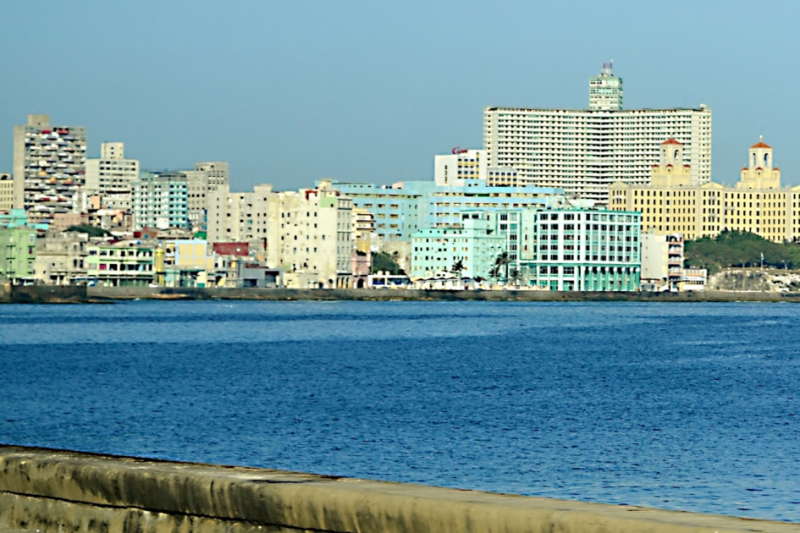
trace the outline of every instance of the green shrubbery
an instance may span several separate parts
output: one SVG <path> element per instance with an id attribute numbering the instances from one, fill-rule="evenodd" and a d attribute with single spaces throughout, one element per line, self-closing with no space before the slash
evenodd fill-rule
<path id="1" fill-rule="evenodd" d="M 722 269 L 730 267 L 750 267 L 761 266 L 763 253 L 763 266 L 782 269 L 786 268 L 791 269 L 796 265 L 800 267 L 800 247 L 796 244 L 781 244 L 772 242 L 752 233 L 736 231 L 725 231 L 713 238 L 706 237 L 693 241 L 687 241 L 685 245 L 685 266 L 707 268 L 712 274 Z"/>

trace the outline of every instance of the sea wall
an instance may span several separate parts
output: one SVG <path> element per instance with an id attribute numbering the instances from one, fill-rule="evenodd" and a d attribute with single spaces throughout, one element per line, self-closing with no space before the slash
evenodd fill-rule
<path id="1" fill-rule="evenodd" d="M 72 286 L 38 285 L 20 286 L 14 285 L 6 284 L 0 286 L 0 303 L 83 303 L 88 301 L 86 286 Z"/>
<path id="2" fill-rule="evenodd" d="M 656 510 L 638 507 L 595 504 L 477 492 L 260 469 L 162 461 L 0 445 L 0 530 L 38 531 L 42 533 L 83 532 L 177 533 L 290 532 L 475 533 L 479 532 L 526 533 L 560 532 L 565 533 L 629 533 L 798 532 L 796 524 L 741 519 L 721 516 Z"/>
<path id="3" fill-rule="evenodd" d="M 394 289 L 262 289 L 205 288 L 201 289 L 183 288 L 115 287 L 88 287 L 88 296 L 95 300 L 152 299 L 180 300 L 185 299 L 279 300 L 438 300 L 453 301 L 466 300 L 489 301 L 616 301 L 679 302 L 704 301 L 715 302 L 752 301 L 781 302 L 800 302 L 800 292 L 720 291 L 708 291 L 675 293 L 663 292 L 572 292 L 517 290 L 467 291 Z"/>

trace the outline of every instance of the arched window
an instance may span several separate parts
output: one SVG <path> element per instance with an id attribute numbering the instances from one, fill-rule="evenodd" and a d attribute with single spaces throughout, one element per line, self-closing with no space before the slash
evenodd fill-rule
<path id="1" fill-rule="evenodd" d="M 757 157 L 755 153 L 753 153 L 752 158 L 752 166 L 755 167 L 757 166 Z"/>
<path id="2" fill-rule="evenodd" d="M 674 152 L 674 160 L 676 160 L 677 162 L 678 158 L 679 151 L 677 148 Z"/>
<path id="3" fill-rule="evenodd" d="M 764 163 L 767 168 L 769 165 L 769 155 L 770 154 L 766 153 L 764 155 Z"/>

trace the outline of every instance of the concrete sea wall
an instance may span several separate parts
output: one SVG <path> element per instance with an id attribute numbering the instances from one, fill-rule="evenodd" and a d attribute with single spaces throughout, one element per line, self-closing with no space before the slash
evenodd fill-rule
<path id="1" fill-rule="evenodd" d="M 181 533 L 253 532 L 268 533 L 310 532 L 459 533 L 495 532 L 500 533 L 627 533 L 798 532 L 799 525 L 719 516 L 486 493 L 259 469 L 172 462 L 0 445 L 0 531 L 80 532 Z"/>
<path id="2" fill-rule="evenodd" d="M 0 303 L 84 303 L 88 301 L 86 286 L 66 286 L 44 285 L 14 286 L 8 284 L 0 285 Z"/>
<path id="3" fill-rule="evenodd" d="M 672 293 L 634 292 L 571 292 L 518 290 L 466 291 L 391 289 L 247 289 L 213 288 L 198 289 L 184 288 L 116 287 L 88 287 L 88 296 L 95 300 L 158 299 L 172 300 L 191 299 L 272 300 L 435 300 L 456 301 L 465 300 L 488 301 L 633 301 L 656 302 L 690 302 L 695 301 L 718 302 L 746 301 L 785 302 L 800 302 L 800 292 L 757 292 L 711 291 Z"/>

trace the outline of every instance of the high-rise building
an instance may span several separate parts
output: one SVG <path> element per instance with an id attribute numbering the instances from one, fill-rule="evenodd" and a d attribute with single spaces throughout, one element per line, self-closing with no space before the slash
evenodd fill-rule
<path id="1" fill-rule="evenodd" d="M 590 78 L 590 95 L 589 108 L 592 110 L 603 110 L 618 111 L 623 109 L 623 79 L 613 75 L 612 69 L 614 64 L 611 62 L 604 63 L 600 75 Z"/>
<path id="2" fill-rule="evenodd" d="M 207 162 L 205 163 L 197 163 L 194 170 L 181 172 L 187 177 L 188 193 L 189 219 L 193 231 L 207 231 L 208 227 L 209 206 L 211 199 L 211 195 L 215 190 L 228 187 L 229 182 L 228 163 L 224 162 Z"/>
<path id="3" fill-rule="evenodd" d="M 119 142 L 101 144 L 101 155 L 99 159 L 86 159 L 86 174 L 85 189 L 90 193 L 99 193 L 102 199 L 102 206 L 106 208 L 132 210 L 132 183 L 139 179 L 139 164 L 138 160 L 124 159 L 124 144 Z"/>
<path id="4" fill-rule="evenodd" d="M 14 208 L 26 208 L 30 221 L 35 222 L 49 222 L 55 213 L 66 213 L 72 211 L 76 194 L 84 185 L 85 179 L 86 144 L 86 128 L 71 126 L 52 126 L 48 115 L 29 115 L 27 125 L 17 125 L 14 129 L 13 175 L 14 183 Z"/>
<path id="5" fill-rule="evenodd" d="M 593 200 L 602 205 L 608 204 L 608 187 L 614 180 L 641 186 L 649 183 L 651 164 L 659 157 L 659 145 L 665 138 L 674 138 L 683 144 L 683 163 L 691 165 L 693 182 L 701 185 L 711 180 L 711 163 L 712 113 L 703 103 L 695 109 L 650 109 L 622 110 L 622 79 L 612 75 L 610 65 L 600 75 L 590 80 L 590 109 L 555 109 L 488 107 L 484 112 L 484 143 L 489 167 L 512 167 L 519 173 L 519 181 L 542 187 L 557 187 L 573 198 Z"/>
<path id="6" fill-rule="evenodd" d="M 190 229 L 188 214 L 188 191 L 186 177 L 178 172 L 169 172 L 158 174 L 147 172 L 142 172 L 139 180 L 132 184 L 133 202 L 134 229 L 139 230 L 147 228 L 170 229 Z"/>

